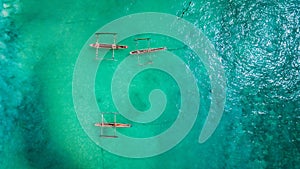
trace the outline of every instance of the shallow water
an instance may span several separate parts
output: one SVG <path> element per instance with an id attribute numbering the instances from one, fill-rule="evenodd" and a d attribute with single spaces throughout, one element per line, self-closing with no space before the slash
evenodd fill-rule
<path id="1" fill-rule="evenodd" d="M 1 168 L 176 168 L 263 168 L 300 168 L 299 136 L 300 88 L 300 63 L 299 28 L 300 6 L 299 1 L 235 1 L 231 0 L 165 1 L 75 1 L 64 0 L 44 1 L 8 1 L 1 1 L 0 33 L 0 119 L 0 146 Z M 82 128 L 74 108 L 72 93 L 73 72 L 80 52 L 85 43 L 101 26 L 120 17 L 134 13 L 151 11 L 176 15 L 190 22 L 200 29 L 213 45 L 222 61 L 226 77 L 226 101 L 222 119 L 213 135 L 203 144 L 198 144 L 199 130 L 203 125 L 211 103 L 211 89 L 209 76 L 201 60 L 195 59 L 195 54 L 178 42 L 168 38 L 152 35 L 152 39 L 159 39 L 152 44 L 167 44 L 173 48 L 172 52 L 180 57 L 187 64 L 197 79 L 201 103 L 197 120 L 189 134 L 177 145 L 169 151 L 150 158 L 127 158 L 115 155 L 100 147 L 91 140 Z M 166 73 L 155 70 L 148 70 L 136 76 L 130 85 L 129 96 L 136 109 L 143 111 L 150 107 L 148 96 L 151 90 L 158 88 L 164 91 L 169 102 L 162 116 L 148 125 L 133 124 L 137 127 L 120 133 L 142 138 L 156 135 L 171 126 L 175 119 L 171 112 L 176 112 L 180 103 L 176 81 Z M 95 86 L 95 92 L 98 105 L 103 111 L 116 111 L 110 91 L 110 79 L 117 66 L 124 58 L 119 58 L 120 62 L 103 62 L 98 70 L 95 83 L 100 84 L 105 78 L 105 83 Z M 125 39 L 122 43 L 129 44 L 131 39 Z M 126 118 L 119 118 L 125 123 Z"/>

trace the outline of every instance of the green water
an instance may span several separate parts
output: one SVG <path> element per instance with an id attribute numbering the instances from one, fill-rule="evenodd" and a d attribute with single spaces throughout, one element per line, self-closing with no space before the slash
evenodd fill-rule
<path id="1" fill-rule="evenodd" d="M 246 168 L 261 169 L 282 168 L 299 168 L 300 154 L 299 150 L 300 132 L 299 120 L 300 104 L 300 63 L 299 28 L 300 6 L 299 1 L 240 1 L 236 0 L 154 1 L 147 0 L 137 1 L 89 1 L 72 1 L 68 0 L 40 1 L 2 1 L 1 26 L 0 56 L 1 60 L 0 89 L 1 116 L 0 129 L 1 133 L 0 152 L 0 168 L 140 168 L 144 169 L 157 168 L 190 168 L 217 169 Z M 158 45 L 167 44 L 176 50 L 171 51 L 180 56 L 184 54 L 189 57 L 180 58 L 186 63 L 197 78 L 201 104 L 196 122 L 189 134 L 180 143 L 170 150 L 157 156 L 146 158 L 128 158 L 115 155 L 103 149 L 92 141 L 81 127 L 74 108 L 72 90 L 73 71 L 81 49 L 90 36 L 102 26 L 120 17 L 141 12 L 160 12 L 180 16 L 198 27 L 214 46 L 223 64 L 227 80 L 225 108 L 221 122 L 212 136 L 203 144 L 198 143 L 199 132 L 208 113 L 211 99 L 209 75 L 200 60 L 193 59 L 194 53 L 180 43 L 163 37 L 157 37 L 160 41 L 153 42 Z M 180 102 L 177 83 L 169 75 L 158 70 L 148 70 L 135 77 L 130 85 L 130 97 L 136 109 L 143 111 L 149 109 L 148 95 L 151 90 L 159 88 L 167 94 L 168 104 L 164 113 L 158 120 L 146 125 L 135 124 L 135 129 L 119 131 L 130 136 L 143 138 L 155 135 L 168 128 L 176 118 L 172 112 L 177 110 Z M 99 67 L 96 80 L 97 85 L 104 79 L 106 83 L 95 87 L 98 105 L 103 111 L 116 111 L 110 92 L 110 78 L 119 62 L 105 62 Z M 130 38 L 122 42 L 130 44 Z M 8 11 L 8 17 L 3 11 Z M 120 117 L 126 123 L 126 119 Z"/>

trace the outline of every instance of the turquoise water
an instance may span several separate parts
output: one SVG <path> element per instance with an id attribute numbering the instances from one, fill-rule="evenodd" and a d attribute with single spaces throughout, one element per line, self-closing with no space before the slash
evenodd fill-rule
<path id="1" fill-rule="evenodd" d="M 0 33 L 0 135 L 0 168 L 153 168 L 224 168 L 228 169 L 237 168 L 269 169 L 274 168 L 300 168 L 299 136 L 300 88 L 300 63 L 299 28 L 300 6 L 298 1 L 237 1 L 232 0 L 164 1 L 72 1 L 66 0 L 56 1 L 7 1 L 1 1 Z M 210 105 L 210 82 L 208 74 L 200 60 L 194 59 L 194 53 L 178 42 L 153 35 L 152 39 L 160 39 L 151 44 L 168 44 L 176 55 L 184 54 L 190 57 L 182 57 L 197 78 L 201 103 L 198 118 L 190 133 L 177 145 L 169 151 L 154 157 L 133 159 L 115 155 L 96 145 L 87 135 L 82 128 L 75 112 L 72 95 L 72 83 L 74 67 L 81 49 L 89 37 L 103 25 L 120 17 L 139 12 L 160 12 L 176 15 L 192 23 L 201 30 L 212 43 L 222 60 L 227 80 L 225 108 L 222 119 L 215 133 L 203 144 L 198 143 L 199 130 L 202 126 Z M 159 88 L 166 92 L 169 104 L 161 118 L 147 125 L 140 125 L 130 130 L 121 130 L 122 133 L 137 137 L 153 136 L 169 127 L 175 119 L 170 113 L 178 109 L 178 87 L 175 81 L 168 74 L 155 70 L 149 70 L 135 77 L 130 86 L 130 97 L 135 107 L 142 111 L 149 108 L 148 93 L 155 88 Z M 119 62 L 110 63 L 106 62 L 99 67 L 95 84 L 103 78 L 107 78 L 107 83 L 95 87 L 98 105 L 105 111 L 115 111 L 109 91 L 109 78 Z M 122 42 L 130 45 L 130 38 Z M 127 120 L 120 118 L 123 122 Z"/>

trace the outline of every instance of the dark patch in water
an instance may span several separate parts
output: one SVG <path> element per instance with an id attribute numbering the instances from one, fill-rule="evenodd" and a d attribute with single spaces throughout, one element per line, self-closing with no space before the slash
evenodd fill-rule
<path id="1" fill-rule="evenodd" d="M 14 164 L 20 161 L 13 161 L 21 157 L 27 160 L 24 164 L 28 164 L 34 168 L 74 168 L 74 165 L 67 160 L 68 158 L 63 156 L 53 145 L 46 129 L 46 120 L 43 118 L 44 108 L 40 99 L 39 85 L 39 81 L 35 79 L 34 75 L 30 67 L 35 63 L 34 59 L 25 59 L 19 54 L 20 50 L 23 46 L 18 43 L 19 35 L 14 22 L 13 13 L 9 13 L 13 16 L 0 16 L 0 94 L 0 121 L 0 159 L 1 157 L 0 166 L 4 168 L 12 168 L 12 166 L 16 166 L 20 167 L 22 164 Z M 19 3 L 17 2 L 9 2 L 9 4 L 16 5 Z"/>

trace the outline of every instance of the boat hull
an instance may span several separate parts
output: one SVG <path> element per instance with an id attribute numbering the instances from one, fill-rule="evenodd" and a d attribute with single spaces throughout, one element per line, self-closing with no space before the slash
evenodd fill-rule
<path id="1" fill-rule="evenodd" d="M 98 48 L 113 49 L 125 49 L 129 47 L 125 45 L 121 45 L 109 44 L 99 44 L 95 43 L 97 44 L 90 44 L 90 46 L 94 48 Z"/>
<path id="2" fill-rule="evenodd" d="M 123 128 L 127 128 L 132 126 L 130 124 L 116 123 L 96 123 L 95 126 L 100 127 L 108 127 L 112 128 L 110 127 Z"/>
<path id="3" fill-rule="evenodd" d="M 150 53 L 153 52 L 165 50 L 168 48 L 165 47 L 162 47 L 158 48 L 153 48 L 147 49 L 135 50 L 130 52 L 131 55 L 140 54 Z"/>

